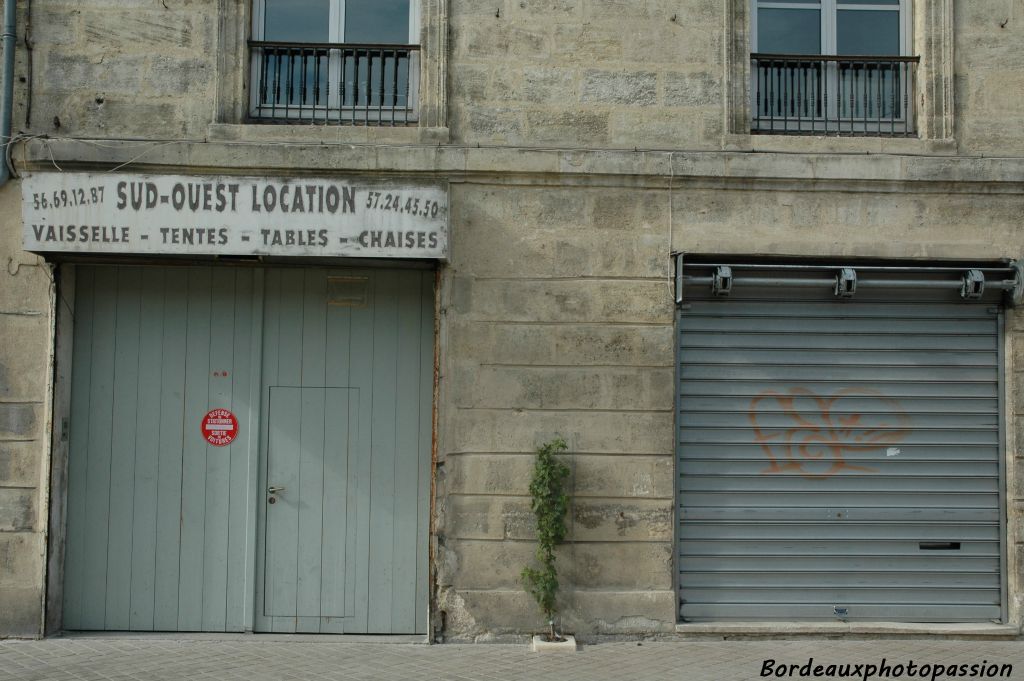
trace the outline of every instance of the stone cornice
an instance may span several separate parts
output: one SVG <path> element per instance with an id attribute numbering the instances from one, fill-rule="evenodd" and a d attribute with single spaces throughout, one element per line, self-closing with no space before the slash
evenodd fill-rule
<path id="1" fill-rule="evenodd" d="M 446 180 L 549 184 L 623 184 L 654 187 L 682 186 L 690 184 L 722 186 L 768 185 L 809 190 L 892 191 L 938 191 L 964 193 L 1024 193 L 1024 157 L 1001 158 L 896 154 L 785 153 L 766 151 L 682 151 L 580 150 L 442 145 L 378 145 L 280 143 L 228 141 L 156 141 L 34 138 L 17 144 L 12 157 L 19 172 L 94 169 L 157 172 L 216 172 L 232 174 L 333 175 L 374 175 L 429 176 Z"/>

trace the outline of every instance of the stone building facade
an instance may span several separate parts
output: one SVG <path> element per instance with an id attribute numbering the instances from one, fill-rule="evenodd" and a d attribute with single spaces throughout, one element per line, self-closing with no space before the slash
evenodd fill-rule
<path id="1" fill-rule="evenodd" d="M 527 489 L 535 447 L 560 435 L 568 441 L 571 476 L 570 542 L 562 549 L 563 626 L 586 638 L 802 625 L 814 632 L 900 621 L 927 634 L 953 622 L 978 635 L 1015 636 L 1022 622 L 1022 467 L 1018 439 L 1024 406 L 1022 318 L 1013 305 L 1013 264 L 1024 248 L 1024 0 L 878 2 L 877 12 L 899 12 L 902 61 L 751 57 L 755 32 L 765 44 L 772 3 L 729 0 L 419 0 L 410 4 L 410 68 L 390 52 L 391 95 L 405 89 L 404 120 L 383 117 L 385 85 L 377 102 L 324 105 L 325 122 L 253 113 L 267 86 L 269 40 L 254 44 L 262 4 L 245 0 L 36 0 L 18 2 L 14 134 L 7 153 L 17 176 L 0 191 L 0 633 L 33 638 L 65 629 L 298 630 L 302 613 L 270 605 L 265 546 L 203 563 L 200 594 L 167 621 L 136 612 L 156 587 L 136 583 L 111 547 L 98 566 L 74 555 L 73 543 L 93 544 L 82 524 L 109 523 L 103 535 L 112 547 L 119 518 L 136 537 L 142 491 L 117 513 L 76 488 L 76 389 L 84 365 L 76 286 L 129 264 L 142 274 L 184 264 L 252 271 L 299 265 L 311 272 L 422 272 L 433 284 L 432 342 L 418 349 L 428 384 L 413 461 L 422 472 L 414 573 L 389 573 L 369 594 L 409 580 L 414 626 L 398 626 L 399 611 L 360 626 L 313 630 L 427 634 L 439 640 L 490 640 L 523 635 L 544 625 L 518 580 L 534 549 Z M 80 176 L 312 179 L 363 187 L 443 187 L 447 197 L 447 252 L 418 260 L 420 271 L 394 252 L 372 257 L 273 256 L 242 262 L 205 253 L 27 248 L 26 201 L 61 173 Z M 796 276 L 783 266 L 809 266 L 822 281 L 854 269 L 862 285 L 849 304 L 872 306 L 881 329 L 850 331 L 853 346 L 786 346 L 807 356 L 832 347 L 831 359 L 795 359 L 776 346 L 764 350 L 797 378 L 778 382 L 779 414 L 794 416 L 793 391 L 838 379 L 815 394 L 819 406 L 852 385 L 861 405 L 843 414 L 893 412 L 896 398 L 940 400 L 947 427 L 925 419 L 917 402 L 897 426 L 876 424 L 858 446 L 828 441 L 867 466 L 830 480 L 813 471 L 741 467 L 691 473 L 693 442 L 727 443 L 713 429 L 750 426 L 723 418 L 755 406 L 703 407 L 688 385 L 691 358 L 710 372 L 699 381 L 726 381 L 745 355 L 723 333 L 696 344 L 686 325 L 687 310 L 734 303 L 832 305 L 839 293 L 744 285 L 744 265 L 756 265 L 758 280 Z M 784 93 L 823 106 L 818 88 L 865 83 L 850 105 L 882 110 L 836 117 L 836 130 L 811 129 L 761 98 L 794 74 L 803 85 Z M 864 540 L 888 547 L 883 567 L 858 565 L 806 603 L 791 593 L 821 588 L 808 574 L 837 567 L 819 560 L 867 549 L 835 542 Z M 266 535 L 265 454 L 254 437 L 252 479 L 238 529 L 259 544 Z M 993 325 L 977 331 L 923 330 L 970 303 L 970 271 L 980 271 L 988 287 L 970 310 L 993 309 Z M 754 522 L 815 495 L 808 509 L 860 518 L 861 536 L 788 515 L 760 530 Z M 68 616 L 72 572 L 89 574 L 109 592 Z M 844 366 L 857 348 L 875 352 L 879 371 L 851 379 L 806 368 Z M 919 319 L 911 347 L 873 347 L 893 324 Z M 238 617 L 211 616 L 204 608 L 234 584 Z M 887 278 L 944 282 L 872 294 L 868 282 Z M 884 524 L 894 496 L 921 500 L 908 518 Z M 690 555 L 727 559 L 745 551 L 749 562 L 694 568 Z M 100 494 L 116 502 L 119 467 L 110 463 Z M 925 568 L 955 550 L 948 584 Z M 748 577 L 786 557 L 778 582 Z M 728 273 L 735 293 L 710 297 L 714 279 Z M 210 583 L 214 569 L 230 571 L 237 556 L 242 578 Z M 208 514 L 221 494 L 200 471 Z M 708 608 L 686 616 L 696 582 Z M 778 130 L 752 130 L 765 115 L 782 118 Z M 956 373 L 991 362 L 991 377 Z M 945 385 L 938 398 L 906 386 Z M 782 331 L 746 331 L 767 344 Z M 791 435 L 819 427 L 772 424 Z M 123 578 L 132 583 L 128 602 L 115 593 Z M 309 42 L 377 43 L 333 36 Z M 687 534 L 690 513 L 707 533 Z M 812 531 L 809 543 L 778 528 Z M 736 393 L 754 398 L 768 383 Z M 705 358 L 724 342 L 720 361 Z M 204 616 L 183 618 L 193 604 Z"/>

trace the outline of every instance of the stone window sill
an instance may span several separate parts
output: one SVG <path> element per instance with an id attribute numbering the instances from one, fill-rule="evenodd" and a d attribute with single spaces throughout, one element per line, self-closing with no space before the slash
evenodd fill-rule
<path id="1" fill-rule="evenodd" d="M 207 136 L 210 141 L 227 142 L 287 143 L 302 144 L 414 144 L 419 145 L 432 144 L 447 144 L 450 138 L 449 129 L 444 127 L 413 127 L 313 125 L 237 124 L 215 124 L 208 125 Z"/>
<path id="2" fill-rule="evenodd" d="M 958 149 L 954 139 L 935 139 L 867 137 L 804 136 L 737 134 L 728 134 L 723 137 L 723 150 L 732 151 L 792 153 L 873 154 L 900 154 L 955 155 Z"/>

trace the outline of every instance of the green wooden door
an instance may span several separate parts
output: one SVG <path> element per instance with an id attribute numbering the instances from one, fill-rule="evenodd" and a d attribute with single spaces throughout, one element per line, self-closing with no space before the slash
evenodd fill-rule
<path id="1" fill-rule="evenodd" d="M 254 361 L 258 348 L 258 271 L 223 268 L 78 267 L 76 287 L 63 626 L 70 630 L 243 631 L 251 618 L 250 559 L 252 527 L 246 521 L 256 482 L 259 382 L 254 376 Z M 202 416 L 216 407 L 233 411 L 239 422 L 237 437 L 229 446 L 213 447 L 202 437 Z"/>
<path id="2" fill-rule="evenodd" d="M 419 271 L 293 269 L 110 267 L 79 266 L 76 285 L 63 626 L 68 630 L 269 631 L 420 633 L 426 632 L 428 511 L 433 355 L 432 273 Z M 238 420 L 237 438 L 228 446 L 211 446 L 202 434 L 203 416 L 213 409 L 229 409 Z M 285 489 L 268 495 L 270 485 Z"/>
<path id="3" fill-rule="evenodd" d="M 263 450 L 261 519 L 263 545 L 259 555 L 257 630 L 285 632 L 413 634 L 426 632 L 427 536 L 433 359 L 433 274 L 420 271 L 371 271 L 275 270 L 267 273 L 263 358 Z"/>

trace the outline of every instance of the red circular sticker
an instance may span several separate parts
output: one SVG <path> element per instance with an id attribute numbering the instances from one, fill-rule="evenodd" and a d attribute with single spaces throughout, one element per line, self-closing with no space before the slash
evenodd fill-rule
<path id="1" fill-rule="evenodd" d="M 203 418 L 201 428 L 203 436 L 209 444 L 219 447 L 230 445 L 236 437 L 238 432 L 238 420 L 231 411 L 224 409 L 214 409 L 206 414 Z"/>

